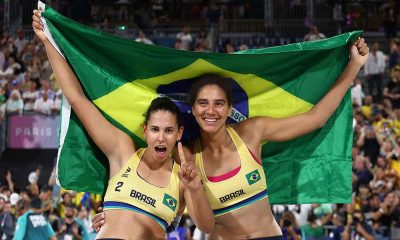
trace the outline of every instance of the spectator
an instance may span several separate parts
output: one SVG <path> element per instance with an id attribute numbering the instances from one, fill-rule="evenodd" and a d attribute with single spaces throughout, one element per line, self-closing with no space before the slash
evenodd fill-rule
<path id="1" fill-rule="evenodd" d="M 370 120 L 372 111 L 373 104 L 372 101 L 372 96 L 370 95 L 366 95 L 363 101 L 365 103 L 361 107 L 360 109 L 364 117 L 368 120 Z"/>
<path id="2" fill-rule="evenodd" d="M 41 68 L 42 70 L 41 62 L 39 57 L 35 55 L 32 59 L 27 65 L 27 71 L 30 75 L 32 79 L 35 79 L 35 81 L 39 81 L 37 80 L 41 78 Z"/>
<path id="3" fill-rule="evenodd" d="M 305 226 L 308 222 L 307 219 L 310 212 L 312 208 L 312 204 L 299 204 L 297 205 L 289 205 L 289 210 L 295 215 L 297 223 L 298 223 L 299 227 Z"/>
<path id="4" fill-rule="evenodd" d="M 176 39 L 181 41 L 181 43 L 179 47 L 180 50 L 192 50 L 192 43 L 193 41 L 192 36 L 190 32 L 190 28 L 188 26 L 184 26 L 186 27 L 183 27 L 181 32 L 180 32 L 176 35 Z"/>
<path id="5" fill-rule="evenodd" d="M 49 80 L 51 75 L 52 75 L 52 71 L 50 63 L 45 52 L 44 51 L 41 55 L 40 62 L 41 60 L 41 77 L 45 80 Z"/>
<path id="6" fill-rule="evenodd" d="M 358 107 L 362 106 L 362 99 L 364 98 L 364 94 L 362 88 L 361 82 L 360 79 L 356 78 L 354 81 L 353 85 L 351 89 L 351 94 L 353 103 L 357 104 Z"/>
<path id="7" fill-rule="evenodd" d="M 373 101 L 378 102 L 382 101 L 382 80 L 383 82 L 382 76 L 385 70 L 386 66 L 386 57 L 383 52 L 379 50 L 379 45 L 376 41 L 371 47 L 370 54 L 364 66 L 364 72 L 367 80 L 368 86 L 369 94 L 373 96 Z"/>
<path id="8" fill-rule="evenodd" d="M 364 155 L 364 156 L 368 157 L 372 165 L 372 168 L 376 164 L 378 156 L 380 152 L 380 144 L 376 136 L 375 130 L 372 125 L 368 124 L 367 124 L 363 126 L 362 125 L 360 134 L 356 144 L 360 149 Z"/>
<path id="9" fill-rule="evenodd" d="M 40 176 L 41 172 L 41 166 L 38 166 L 36 170 L 28 175 L 28 179 L 29 185 L 27 186 L 28 194 L 30 194 L 30 196 L 38 196 L 40 193 L 39 185 L 38 184 L 38 180 Z"/>
<path id="10" fill-rule="evenodd" d="M 24 101 L 24 111 L 27 112 L 33 112 L 35 103 L 39 96 L 39 92 L 36 89 L 37 85 L 35 81 L 31 80 L 28 83 L 28 89 L 23 92 L 22 97 Z"/>
<path id="11" fill-rule="evenodd" d="M 10 38 L 9 33 L 8 31 L 4 31 L 1 38 L 0 39 L 0 45 L 4 46 L 5 45 L 8 43 Z"/>
<path id="12" fill-rule="evenodd" d="M 392 109 L 393 109 L 397 119 L 400 119 L 400 64 L 397 64 L 394 68 L 390 80 L 383 90 L 383 96 L 389 100 L 391 104 Z"/>
<path id="13" fill-rule="evenodd" d="M 58 204 L 58 213 L 61 218 L 64 218 L 65 216 L 65 212 L 67 204 L 68 205 L 73 205 L 73 201 L 72 200 L 73 196 L 71 192 L 70 191 L 66 191 L 61 194 L 62 201 Z"/>
<path id="14" fill-rule="evenodd" d="M 28 65 L 33 61 L 33 57 L 35 56 L 35 49 L 33 44 L 27 44 L 25 48 L 22 53 L 21 59 L 23 63 L 23 64 Z"/>
<path id="15" fill-rule="evenodd" d="M 138 37 L 134 40 L 137 42 L 141 42 L 147 44 L 154 45 L 153 41 L 152 41 L 146 37 L 145 33 L 141 30 L 139 30 L 139 32 Z"/>
<path id="16" fill-rule="evenodd" d="M 393 69 L 399 62 L 400 50 L 400 40 L 397 38 L 393 38 L 390 43 L 390 47 L 389 60 L 389 71 Z"/>
<path id="17" fill-rule="evenodd" d="M 342 234 L 345 229 L 344 222 L 345 216 L 344 218 L 343 214 L 338 213 L 334 213 L 332 216 L 332 223 L 334 224 L 335 228 L 330 232 L 329 237 L 330 239 L 337 240 L 341 240 L 342 238 Z"/>
<path id="18" fill-rule="evenodd" d="M 372 218 L 374 221 L 379 223 L 379 227 L 384 227 L 382 231 L 382 237 L 389 237 L 390 232 L 390 228 L 394 222 L 398 217 L 400 214 L 400 212 L 398 207 L 399 203 L 399 197 L 394 194 L 393 192 L 389 192 L 386 196 L 384 200 L 380 205 L 380 206 L 378 210 L 372 213 Z"/>
<path id="19" fill-rule="evenodd" d="M 343 240 L 356 239 L 374 240 L 373 231 L 372 227 L 365 221 L 364 216 L 361 211 L 354 211 L 354 216 L 350 215 L 348 215 L 347 223 L 342 236 L 343 236 Z"/>
<path id="20" fill-rule="evenodd" d="M 7 202 L 5 196 L 0 196 L 0 239 L 5 240 L 9 240 L 13 239 L 14 234 L 15 222 L 15 218 L 11 213 L 11 212 L 7 210 L 5 206 Z"/>
<path id="21" fill-rule="evenodd" d="M 313 25 L 311 27 L 310 25 L 309 31 L 304 37 L 304 41 L 313 41 L 323 39 L 327 37 L 322 33 L 320 33 L 317 27 L 318 26 Z"/>
<path id="22" fill-rule="evenodd" d="M 3 44 L 1 44 L 1 45 L 6 47 L 9 55 L 16 55 L 16 48 L 13 37 L 9 36 L 7 32 L 4 32 L 3 34 L 7 33 L 8 36 L 5 38 L 2 39 L 5 40 Z"/>
<path id="23" fill-rule="evenodd" d="M 42 214 L 40 210 L 41 206 L 41 202 L 39 198 L 33 198 L 30 203 L 30 210 L 29 207 L 29 202 L 25 200 L 21 200 L 17 203 L 17 207 L 18 211 L 21 211 L 22 215 L 18 219 L 17 225 L 15 233 L 14 240 L 34 240 L 43 239 L 43 240 L 47 239 L 56 240 L 54 232 L 47 220 Z"/>
<path id="24" fill-rule="evenodd" d="M 0 77 L 5 77 L 14 75 L 18 74 L 21 69 L 21 65 L 17 62 L 15 61 L 15 57 L 13 56 L 9 56 L 8 59 L 8 67 L 3 72 L 0 68 Z"/>
<path id="25" fill-rule="evenodd" d="M 210 50 L 210 42 L 208 36 L 207 38 L 207 33 L 205 29 L 201 29 L 198 34 L 197 38 L 196 38 L 194 46 L 195 46 L 195 51 L 204 52 L 209 52 Z"/>
<path id="26" fill-rule="evenodd" d="M 240 43 L 239 50 L 242 51 L 250 49 L 249 48 L 247 44 L 243 43 L 241 45 Z"/>
<path id="27" fill-rule="evenodd" d="M 95 231 L 92 229 L 91 216 L 89 213 L 89 209 L 82 205 L 79 205 L 77 208 L 77 215 L 75 220 L 79 223 L 82 229 L 83 235 L 82 239 L 87 240 L 89 239 L 89 233 L 91 233 Z"/>
<path id="28" fill-rule="evenodd" d="M 362 156 L 360 155 L 354 160 L 353 173 L 354 179 L 355 181 L 353 185 L 353 191 L 358 192 L 360 184 L 368 185 L 371 180 L 373 179 L 373 175 L 367 167 L 366 159 Z"/>
<path id="29" fill-rule="evenodd" d="M 60 239 L 72 239 L 74 240 L 79 239 L 83 239 L 84 232 L 85 230 L 75 219 L 75 214 L 76 216 L 75 209 L 75 205 L 71 204 L 72 205 L 66 205 L 65 212 L 65 216 L 62 220 L 61 227 L 58 234 L 57 238 Z M 87 232 L 86 235 L 87 237 Z"/>
<path id="30" fill-rule="evenodd" d="M 34 111 L 37 113 L 45 114 L 46 115 L 50 115 L 52 112 L 54 104 L 54 102 L 53 100 L 48 98 L 48 92 L 44 91 L 43 93 L 42 91 L 41 97 L 37 99 L 36 100 L 34 104 Z"/>
<path id="31" fill-rule="evenodd" d="M 386 183 L 384 178 L 385 174 L 385 170 L 381 168 L 378 167 L 376 168 L 375 169 L 373 181 L 372 179 L 369 184 L 374 193 L 378 194 L 380 197 L 385 195 L 386 189 Z"/>
<path id="32" fill-rule="evenodd" d="M 53 90 L 51 88 L 50 81 L 48 80 L 44 80 L 44 79 L 39 82 L 41 82 L 40 97 L 43 93 L 47 93 L 47 97 L 52 100 L 54 100 L 55 96 L 55 94 Z"/>
<path id="33" fill-rule="evenodd" d="M 17 39 L 14 40 L 17 50 L 17 56 L 22 56 L 20 55 L 23 50 L 29 42 L 28 41 L 25 37 L 25 34 L 23 30 L 21 29 L 17 31 Z"/>
<path id="34" fill-rule="evenodd" d="M 42 206 L 40 209 L 41 212 L 47 219 L 53 210 L 52 195 L 52 187 L 46 185 L 41 188 L 39 196 L 40 200 L 41 200 Z"/>
<path id="35" fill-rule="evenodd" d="M 371 195 L 372 194 L 369 185 L 365 184 L 361 184 L 359 187 L 359 189 L 358 193 L 356 193 L 355 201 L 355 205 L 356 205 L 355 209 L 360 210 L 361 210 L 366 206 L 367 206 L 369 202 L 369 198 Z"/>
<path id="36" fill-rule="evenodd" d="M 234 46 L 229 42 L 227 43 L 226 43 L 225 47 L 225 51 L 227 54 L 231 54 L 235 52 Z"/>
<path id="37" fill-rule="evenodd" d="M 283 238 L 289 240 L 301 240 L 301 230 L 298 225 L 298 224 L 294 215 L 291 211 L 288 211 L 284 213 L 280 221 L 280 225 L 282 230 Z"/>
<path id="38" fill-rule="evenodd" d="M 322 225 L 326 224 L 328 220 L 331 217 L 328 215 L 323 217 L 324 221 L 319 221 L 318 223 L 316 215 L 312 212 L 308 215 L 308 224 L 302 227 L 302 231 L 306 239 L 315 239 L 313 240 L 322 239 L 324 236 L 324 230 L 322 226 Z"/>
<path id="39" fill-rule="evenodd" d="M 54 103 L 52 107 L 52 112 L 57 114 L 60 113 L 62 104 L 62 93 L 61 89 L 60 89 L 56 92 L 55 97 Z"/>
<path id="40" fill-rule="evenodd" d="M 368 200 L 368 204 L 363 206 L 362 211 L 364 213 L 371 215 L 370 213 L 372 213 L 378 211 L 380 207 L 381 202 L 380 200 L 380 196 L 378 194 L 374 193 L 373 193 L 369 196 Z"/>
<path id="41" fill-rule="evenodd" d="M 21 114 L 23 110 L 23 101 L 21 97 L 20 92 L 17 90 L 13 90 L 10 95 L 10 97 L 7 101 L 6 104 L 6 108 L 7 114 Z"/>

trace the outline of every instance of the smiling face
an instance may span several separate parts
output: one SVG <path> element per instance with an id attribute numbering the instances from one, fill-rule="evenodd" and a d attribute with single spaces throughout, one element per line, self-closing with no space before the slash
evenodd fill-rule
<path id="1" fill-rule="evenodd" d="M 144 132 L 148 146 L 147 150 L 151 155 L 155 159 L 162 161 L 169 159 L 170 154 L 174 147 L 176 142 L 180 140 L 182 136 L 183 127 L 178 127 L 177 116 L 169 111 L 163 110 L 158 110 L 151 113 L 149 118 L 147 122 L 144 126 Z"/>
<path id="2" fill-rule="evenodd" d="M 199 90 L 196 98 L 193 104 L 192 109 L 193 114 L 202 131 L 206 133 L 215 133 L 221 129 L 225 128 L 226 121 L 228 117 L 231 112 L 231 106 L 228 102 L 225 92 L 221 88 L 216 85 L 205 85 Z"/>

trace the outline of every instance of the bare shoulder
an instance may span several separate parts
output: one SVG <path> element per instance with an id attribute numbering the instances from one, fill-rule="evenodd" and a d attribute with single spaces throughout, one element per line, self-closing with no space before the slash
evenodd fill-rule
<path id="1" fill-rule="evenodd" d="M 117 140 L 118 142 L 119 150 L 117 151 L 121 152 L 118 154 L 120 155 L 119 160 L 121 162 L 122 166 L 134 155 L 137 150 L 136 147 L 134 140 L 127 134 L 121 131 L 119 135 Z"/>
<path id="2" fill-rule="evenodd" d="M 232 125 L 232 127 L 240 137 L 246 144 L 249 147 L 254 150 L 258 149 L 259 145 L 261 144 L 262 140 L 263 133 L 267 132 L 267 127 L 264 125 L 268 125 L 268 117 L 251 117 L 239 123 Z"/>
<path id="3" fill-rule="evenodd" d="M 117 173 L 120 169 L 124 167 L 131 157 L 135 154 L 137 149 L 133 140 L 130 136 L 126 134 L 127 135 L 120 134 L 119 138 L 116 140 L 121 144 L 118 144 L 119 148 L 117 152 L 119 153 L 114 155 L 109 156 L 110 176 L 112 176 Z"/>
<path id="4" fill-rule="evenodd" d="M 246 137 L 254 138 L 256 134 L 261 132 L 259 131 L 263 131 L 265 126 L 270 118 L 266 117 L 251 117 L 239 123 L 231 125 L 236 132 L 238 133 L 241 138 L 248 138 Z"/>

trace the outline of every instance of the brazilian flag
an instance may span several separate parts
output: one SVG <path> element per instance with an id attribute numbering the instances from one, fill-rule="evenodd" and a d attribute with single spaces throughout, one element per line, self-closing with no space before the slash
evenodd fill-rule
<path id="1" fill-rule="evenodd" d="M 256 116 L 268 116 L 281 118 L 309 111 L 328 91 L 344 68 L 349 58 L 349 42 L 358 38 L 361 32 L 351 32 L 320 41 L 298 43 L 285 46 L 239 52 L 235 54 L 205 53 L 182 51 L 139 43 L 117 37 L 80 24 L 59 14 L 51 8 L 41 5 L 45 24 L 45 29 L 52 42 L 66 59 L 79 79 L 86 95 L 110 122 L 130 135 L 140 147 L 144 147 L 145 143 L 142 131 L 144 114 L 152 99 L 160 95 L 171 97 L 184 113 L 185 129 L 185 142 L 198 136 L 198 127 L 190 112 L 187 93 L 194 78 L 207 73 L 217 74 L 230 79 L 234 94 L 233 110 L 229 120 L 231 124 Z M 351 201 L 351 184 L 352 110 L 349 92 L 337 110 L 323 128 L 293 140 L 285 142 L 265 142 L 262 148 L 262 160 L 267 179 L 268 190 L 271 203 L 314 203 L 331 202 L 342 203 Z M 105 157 L 94 144 L 73 112 L 63 111 L 58 166 L 58 180 L 64 188 L 87 192 L 104 193 L 108 179 L 108 163 Z"/>
<path id="2" fill-rule="evenodd" d="M 171 196 L 165 193 L 164 195 L 163 204 L 169 208 L 173 211 L 175 211 L 177 204 L 177 200 Z"/>

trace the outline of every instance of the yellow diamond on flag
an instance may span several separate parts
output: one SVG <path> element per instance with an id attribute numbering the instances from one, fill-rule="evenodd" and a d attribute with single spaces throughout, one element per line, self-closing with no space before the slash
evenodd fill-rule
<path id="1" fill-rule="evenodd" d="M 248 98 L 249 117 L 256 116 L 268 116 L 280 118 L 293 115 L 293 109 L 297 109 L 296 114 L 307 112 L 313 105 L 291 94 L 268 80 L 259 77 L 253 74 L 242 74 L 223 69 L 202 59 L 198 59 L 193 63 L 179 70 L 163 75 L 146 79 L 138 79 L 125 84 L 113 91 L 95 100 L 94 103 L 103 111 L 131 132 L 143 139 L 143 132 L 140 127 L 144 121 L 144 114 L 148 107 L 151 100 L 157 97 L 157 88 L 162 85 L 166 85 L 178 81 L 194 78 L 207 73 L 217 74 L 223 77 L 234 79 L 245 92 Z M 141 111 L 142 115 L 133 114 Z"/>

